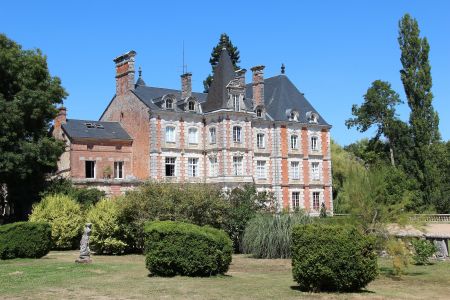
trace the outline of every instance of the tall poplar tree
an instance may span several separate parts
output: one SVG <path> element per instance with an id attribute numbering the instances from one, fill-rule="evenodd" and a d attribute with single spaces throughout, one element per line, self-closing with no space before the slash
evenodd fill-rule
<path id="1" fill-rule="evenodd" d="M 212 67 L 212 72 L 214 72 L 214 68 L 218 63 L 222 48 L 226 48 L 230 56 L 233 65 L 236 71 L 239 69 L 238 63 L 240 62 L 240 54 L 238 49 L 232 43 L 229 37 L 226 33 L 222 33 L 219 40 L 219 43 L 213 48 L 209 62 Z M 203 81 L 204 87 L 204 92 L 207 93 L 212 82 L 213 77 L 210 73 L 207 78 Z"/>

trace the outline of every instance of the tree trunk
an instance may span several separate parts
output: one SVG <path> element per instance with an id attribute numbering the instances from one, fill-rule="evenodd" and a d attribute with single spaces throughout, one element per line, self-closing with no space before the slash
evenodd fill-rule
<path id="1" fill-rule="evenodd" d="M 390 158 L 392 166 L 395 167 L 394 152 L 392 147 L 390 145 Z"/>

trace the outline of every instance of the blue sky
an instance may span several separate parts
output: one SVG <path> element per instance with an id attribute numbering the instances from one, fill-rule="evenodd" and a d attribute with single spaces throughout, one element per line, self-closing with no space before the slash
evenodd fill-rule
<path id="1" fill-rule="evenodd" d="M 235 1 L 136 1 L 39 1 L 3 1 L 0 10 L 0 31 L 26 48 L 40 48 L 48 57 L 48 64 L 52 75 L 60 77 L 69 95 L 65 103 L 68 109 L 69 118 L 98 119 L 114 94 L 115 86 L 113 58 L 129 50 L 137 51 L 136 64 L 143 68 L 143 77 L 148 85 L 173 88 L 180 88 L 183 40 L 185 47 L 185 60 L 189 71 L 193 73 L 193 90 L 202 91 L 202 81 L 210 71 L 209 59 L 212 47 L 217 43 L 221 33 L 226 32 L 241 52 L 241 67 L 248 69 L 255 65 L 265 64 L 265 77 L 279 75 L 281 62 L 286 65 L 286 74 L 333 127 L 331 136 L 339 143 L 345 145 L 367 136 L 346 128 L 343 122 L 351 116 L 351 105 L 362 103 L 362 96 L 373 81 L 379 79 L 391 82 L 394 89 L 405 99 L 399 73 L 401 68 L 399 47 L 397 42 L 398 22 L 404 13 L 409 13 L 418 20 L 422 35 L 428 37 L 431 48 L 430 56 L 433 80 L 434 106 L 440 117 L 440 129 L 444 140 L 450 139 L 450 110 L 447 102 L 450 94 L 450 38 L 448 32 L 450 25 L 450 1 Z M 407 121 L 410 109 L 404 103 L 399 110 L 400 117 Z"/>

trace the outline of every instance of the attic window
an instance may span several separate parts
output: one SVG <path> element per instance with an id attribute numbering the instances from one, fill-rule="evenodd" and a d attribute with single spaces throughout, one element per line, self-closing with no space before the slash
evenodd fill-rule
<path id="1" fill-rule="evenodd" d="M 104 126 L 101 124 L 95 124 L 95 127 L 100 129 L 104 129 Z"/>
<path id="2" fill-rule="evenodd" d="M 194 101 L 189 101 L 188 104 L 188 110 L 191 111 L 195 111 L 195 105 Z"/>
<path id="3" fill-rule="evenodd" d="M 290 114 L 290 120 L 293 121 L 298 121 L 298 112 L 296 111 L 292 111 Z"/>
<path id="4" fill-rule="evenodd" d="M 315 113 L 310 111 L 309 113 L 308 111 L 306 115 L 309 122 L 310 123 L 317 124 L 318 122 L 318 120 L 319 116 Z"/>
<path id="5" fill-rule="evenodd" d="M 261 109 L 257 109 L 256 112 L 256 116 L 258 117 L 262 117 L 262 110 Z"/>
<path id="6" fill-rule="evenodd" d="M 88 128 L 95 128 L 104 129 L 104 126 L 102 124 L 94 123 L 87 122 L 83 124 Z"/>
<path id="7" fill-rule="evenodd" d="M 173 100 L 171 99 L 167 99 L 165 105 L 166 109 L 173 109 Z"/>

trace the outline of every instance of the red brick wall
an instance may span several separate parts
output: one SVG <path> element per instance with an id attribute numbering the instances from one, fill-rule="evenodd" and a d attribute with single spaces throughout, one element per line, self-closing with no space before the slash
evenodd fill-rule
<path id="1" fill-rule="evenodd" d="M 287 161 L 288 155 L 288 151 L 289 143 L 288 134 L 287 130 L 286 125 L 281 125 L 280 131 L 281 139 L 281 179 L 283 203 L 283 208 L 289 208 L 289 176 L 288 159 Z"/>

